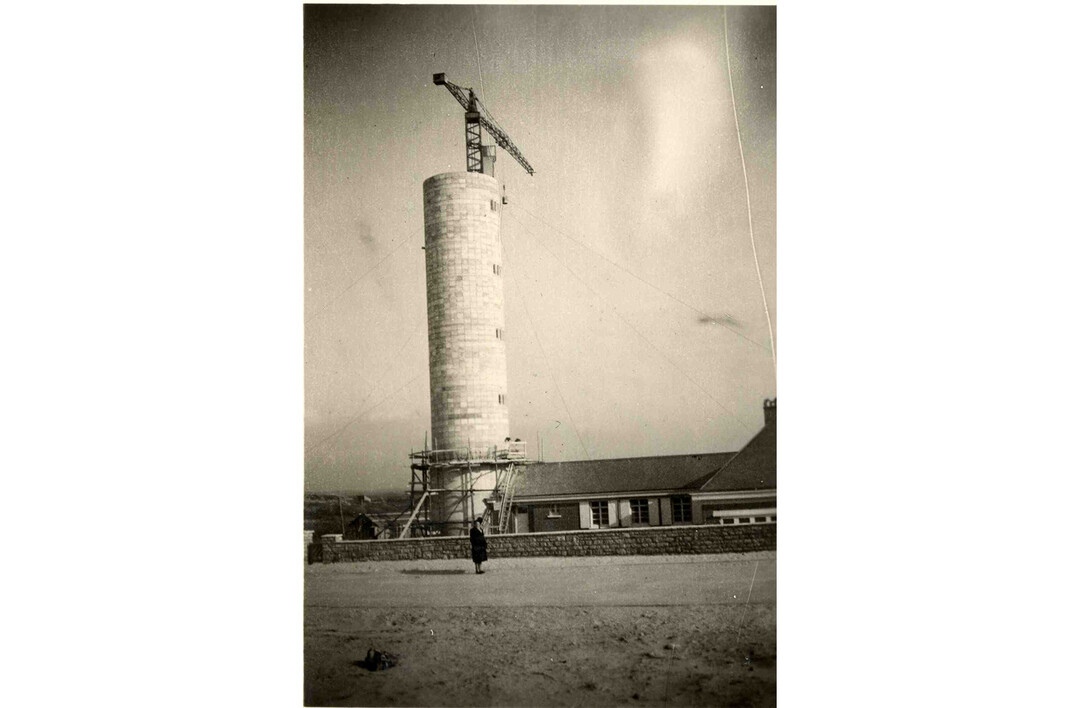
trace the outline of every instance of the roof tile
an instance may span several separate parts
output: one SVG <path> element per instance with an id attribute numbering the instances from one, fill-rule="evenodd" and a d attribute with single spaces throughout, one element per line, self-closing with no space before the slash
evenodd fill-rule
<path id="1" fill-rule="evenodd" d="M 766 426 L 752 439 L 743 448 L 732 460 L 706 480 L 701 487 L 701 491 L 732 491 L 739 490 L 776 489 L 776 426 L 774 422 Z"/>

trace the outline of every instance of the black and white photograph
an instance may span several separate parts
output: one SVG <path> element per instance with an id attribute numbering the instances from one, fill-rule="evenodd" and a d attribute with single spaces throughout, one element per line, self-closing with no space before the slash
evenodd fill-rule
<path id="1" fill-rule="evenodd" d="M 4 290 L 0 518 L 6 542 L 0 706 L 639 706 L 1038 707 L 1076 704 L 1075 462 L 1077 249 L 1076 8 L 1066 3 L 1000 6 L 948 0 L 921 6 L 858 2 L 719 4 L 318 3 L 293 0 L 193 0 L 188 3 L 15 3 L 5 8 L 0 288 Z"/>
<path id="2" fill-rule="evenodd" d="M 486 706 L 679 705 L 771 706 L 776 704 L 777 403 L 776 212 L 776 8 L 767 6 L 304 6 L 304 702 L 313 706 Z"/>

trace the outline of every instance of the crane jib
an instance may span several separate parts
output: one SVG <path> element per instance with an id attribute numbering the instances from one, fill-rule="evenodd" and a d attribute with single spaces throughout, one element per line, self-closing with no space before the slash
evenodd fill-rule
<path id="1" fill-rule="evenodd" d="M 485 116 L 481 114 L 480 119 L 480 123 L 495 140 L 497 144 L 513 156 L 530 175 L 534 174 L 534 170 L 518 149 L 504 132 L 497 127 Z"/>
<path id="2" fill-rule="evenodd" d="M 433 84 L 438 85 L 444 85 L 466 111 L 466 122 L 475 124 L 477 122 L 490 134 L 497 144 L 513 156 L 518 163 L 526 170 L 528 174 L 533 175 L 535 171 L 507 134 L 499 127 L 483 105 L 475 98 L 472 89 L 464 89 L 446 80 L 444 73 L 433 74 Z M 478 146 L 470 143 L 477 142 L 478 135 L 471 135 L 467 141 L 467 162 L 472 170 L 474 160 L 470 158 L 470 150 L 474 151 Z"/>

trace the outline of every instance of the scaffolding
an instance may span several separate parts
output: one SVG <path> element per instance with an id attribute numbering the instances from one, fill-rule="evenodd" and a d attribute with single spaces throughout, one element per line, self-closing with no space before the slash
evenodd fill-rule
<path id="1" fill-rule="evenodd" d="M 527 455 L 526 442 L 508 440 L 503 446 L 473 447 L 409 452 L 411 472 L 409 504 L 410 517 L 398 538 L 466 534 L 474 518 L 482 518 L 485 533 L 508 533 L 511 529 L 511 506 L 520 468 L 532 462 Z M 477 487 L 481 479 L 489 479 L 494 472 L 494 485 L 489 488 Z M 482 499 L 483 511 L 479 512 L 476 504 L 477 494 L 489 494 Z M 432 513 L 433 498 L 438 502 L 436 513 Z M 460 520 L 452 520 L 452 516 L 460 516 Z"/>

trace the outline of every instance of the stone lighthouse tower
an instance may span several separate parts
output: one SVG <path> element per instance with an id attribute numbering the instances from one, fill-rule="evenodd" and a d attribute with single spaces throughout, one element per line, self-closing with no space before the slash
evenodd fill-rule
<path id="1" fill-rule="evenodd" d="M 508 433 L 509 419 L 505 398 L 507 385 L 501 240 L 498 183 L 494 178 L 474 171 L 435 175 L 424 182 L 425 239 L 432 430 L 436 449 L 486 448 L 503 442 Z"/>
<path id="2" fill-rule="evenodd" d="M 506 442 L 509 432 L 500 214 L 501 204 L 497 179 L 481 172 L 457 172 L 434 175 L 423 182 L 432 442 L 433 453 L 429 454 L 432 519 L 446 534 L 466 532 L 471 519 L 484 514 L 484 502 L 496 488 L 500 459 L 505 460 L 510 452 Z"/>
<path id="3" fill-rule="evenodd" d="M 470 522 L 479 517 L 499 521 L 499 531 L 506 530 L 513 494 L 516 463 L 527 464 L 524 442 L 510 441 L 500 219 L 501 200 L 494 172 L 496 146 L 481 144 L 481 127 L 532 176 L 533 168 L 471 90 L 455 85 L 441 73 L 433 75 L 433 84 L 444 86 L 465 110 L 466 171 L 434 175 L 423 182 L 427 293 L 432 450 L 411 454 L 414 492 L 419 470 L 424 502 L 413 505 L 413 519 L 423 509 L 427 533 L 467 534 Z"/>

